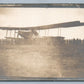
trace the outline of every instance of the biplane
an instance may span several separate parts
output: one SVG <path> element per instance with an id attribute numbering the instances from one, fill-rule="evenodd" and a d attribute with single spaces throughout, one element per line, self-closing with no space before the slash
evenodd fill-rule
<path id="1" fill-rule="evenodd" d="M 7 37 L 7 34 L 9 30 L 12 31 L 12 30 L 15 31 L 15 35 L 17 33 L 17 39 L 18 37 L 19 36 L 25 39 L 29 39 L 33 37 L 34 36 L 32 35 L 37 36 L 40 34 L 36 31 L 39 30 L 44 30 L 48 29 L 61 28 L 69 28 L 73 27 L 84 26 L 84 23 L 82 23 L 79 21 L 73 21 L 71 22 L 67 22 L 55 24 L 46 25 L 42 26 L 28 27 L 0 27 L 1 30 L 6 30 L 7 31 L 6 34 L 6 39 L 13 39 L 16 37 L 12 38 L 11 36 L 9 37 Z M 17 29 L 17 32 L 16 31 Z M 25 31 L 24 32 L 24 30 L 25 30 Z"/>

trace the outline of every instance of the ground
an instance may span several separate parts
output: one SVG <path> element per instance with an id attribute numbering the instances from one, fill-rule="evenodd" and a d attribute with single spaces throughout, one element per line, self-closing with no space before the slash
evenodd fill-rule
<path id="1" fill-rule="evenodd" d="M 43 44 L 39 45 L 13 45 L 8 47 L 4 49 L 3 46 L 0 50 L 0 74 L 1 76 L 5 76 L 22 77 L 43 77 L 60 78 L 83 78 L 84 76 L 84 59 L 83 46 L 80 48 L 76 46 L 60 45 L 48 45 Z"/>

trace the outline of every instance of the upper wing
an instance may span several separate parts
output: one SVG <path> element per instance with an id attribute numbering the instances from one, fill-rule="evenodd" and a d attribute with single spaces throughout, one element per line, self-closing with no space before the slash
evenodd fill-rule
<path id="1" fill-rule="evenodd" d="M 71 22 L 68 22 L 56 24 L 46 25 L 42 26 L 28 27 L 0 27 L 0 29 L 5 30 L 35 30 L 33 29 L 38 30 L 50 29 L 57 28 L 66 28 L 71 27 L 84 26 L 84 23 L 80 23 L 80 21 L 75 21 Z"/>

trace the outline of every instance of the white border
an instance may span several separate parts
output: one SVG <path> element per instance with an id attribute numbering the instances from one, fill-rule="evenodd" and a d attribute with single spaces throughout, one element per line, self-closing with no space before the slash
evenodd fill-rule
<path id="1" fill-rule="evenodd" d="M 82 3 L 83 5 L 84 1 L 84 0 L 0 0 L 0 3 L 23 3 L 27 4 L 28 2 L 28 4 L 37 3 Z"/>

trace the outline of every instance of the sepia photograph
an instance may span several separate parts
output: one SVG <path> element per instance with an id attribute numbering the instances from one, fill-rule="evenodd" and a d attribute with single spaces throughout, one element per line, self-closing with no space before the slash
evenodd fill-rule
<path id="1" fill-rule="evenodd" d="M 73 79 L 83 79 L 84 77 L 84 28 L 84 7 L 83 3 L 82 5 L 77 4 L 77 5 L 68 4 L 64 5 L 64 4 L 60 7 L 61 6 L 57 4 L 40 6 L 41 5 L 19 5 L 15 4 L 9 5 L 11 4 L 7 5 L 2 4 L 1 6 L 0 4 L 0 80 L 59 80 L 64 79 L 62 80 Z"/>

